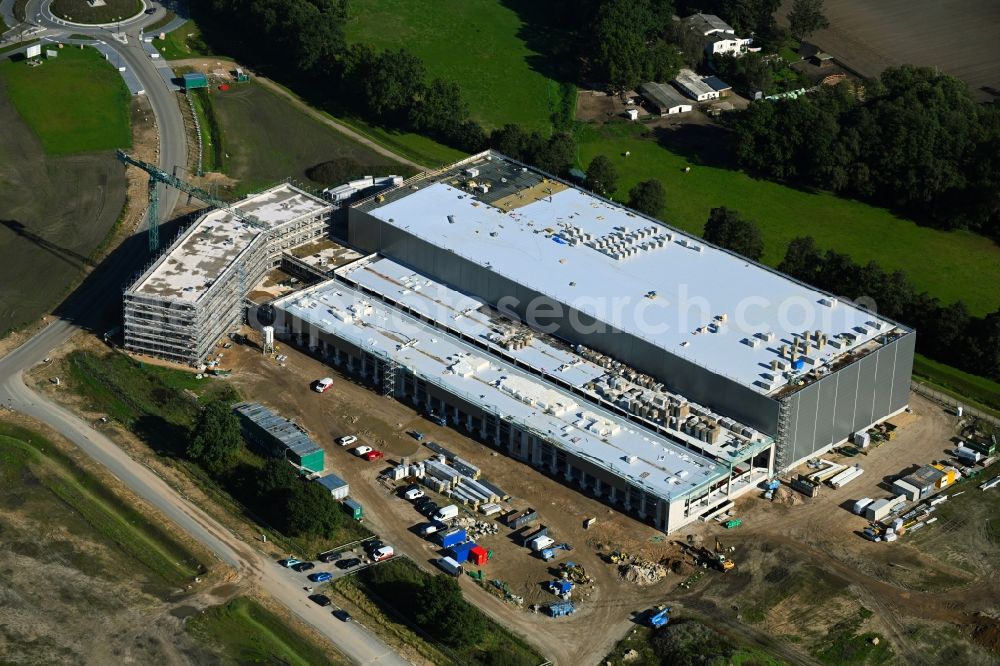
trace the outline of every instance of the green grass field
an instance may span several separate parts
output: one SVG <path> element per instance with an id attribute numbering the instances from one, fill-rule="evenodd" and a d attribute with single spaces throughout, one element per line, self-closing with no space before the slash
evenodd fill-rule
<path id="1" fill-rule="evenodd" d="M 114 23 L 115 21 L 130 18 L 143 10 L 144 4 L 139 0 L 104 0 L 104 5 L 97 7 L 89 7 L 87 0 L 54 0 L 51 5 L 51 10 L 55 15 L 77 23 L 96 24 Z"/>
<path id="2" fill-rule="evenodd" d="M 24 61 L 0 61 L 0 76 L 6 84 L 8 93 L 15 107 L 41 141 L 47 154 L 60 155 L 131 147 L 131 136 L 129 118 L 129 93 L 118 72 L 93 48 L 63 48 L 56 59 L 48 59 L 39 67 L 29 68 Z"/>
<path id="3" fill-rule="evenodd" d="M 913 375 L 916 381 L 928 384 L 933 388 L 969 402 L 974 406 L 1000 417 L 1000 384 L 989 379 L 968 373 L 917 354 L 914 359 Z"/>
<path id="4" fill-rule="evenodd" d="M 241 194 L 289 177 L 308 182 L 306 171 L 317 164 L 339 157 L 351 158 L 363 166 L 389 166 L 400 175 L 411 175 L 414 169 L 396 163 L 303 112 L 286 99 L 256 83 L 236 84 L 228 91 L 211 90 L 208 95 L 218 123 L 225 152 L 224 169 L 226 174 L 240 181 L 236 194 Z"/>
<path id="5" fill-rule="evenodd" d="M 181 26 L 165 35 L 165 39 L 160 40 L 158 34 L 152 43 L 160 52 L 164 59 L 173 60 L 213 55 L 205 43 L 198 27 L 193 21 L 189 20 Z"/>
<path id="6" fill-rule="evenodd" d="M 330 659 L 328 647 L 318 645 L 290 628 L 276 615 L 265 609 L 254 601 L 245 597 L 238 597 L 222 605 L 211 608 L 189 619 L 186 624 L 187 631 L 198 640 L 222 652 L 232 663 L 247 664 L 253 663 L 280 664 L 291 666 L 330 666 L 347 663 L 343 661 Z"/>
<path id="7" fill-rule="evenodd" d="M 519 34 L 525 27 L 517 13 L 509 7 L 511 3 L 498 0 L 468 0 L 464 2 L 432 0 L 365 0 L 351 3 L 347 34 L 349 42 L 363 42 L 378 48 L 406 48 L 422 59 L 431 75 L 453 80 L 461 86 L 474 118 L 489 128 L 513 122 L 535 129 L 546 129 L 550 126 L 551 116 L 559 107 L 562 93 L 557 83 L 532 68 L 532 62 L 543 58 L 529 48 Z"/>
<path id="8" fill-rule="evenodd" d="M 67 508 L 77 514 L 104 538 L 112 542 L 125 554 L 171 585 L 183 584 L 204 569 L 185 549 L 170 538 L 160 527 L 105 488 L 95 476 L 81 469 L 56 449 L 54 445 L 38 434 L 0 421 L 0 477 L 6 487 L 28 474 L 60 500 Z"/>
<path id="9" fill-rule="evenodd" d="M 598 127 L 588 126 L 579 129 L 579 163 L 584 168 L 596 155 L 608 155 L 621 174 L 616 199 L 625 202 L 628 190 L 638 181 L 655 177 L 666 185 L 668 201 L 662 217 L 669 224 L 700 235 L 712 207 L 725 206 L 735 209 L 761 226 L 765 242 L 764 262 L 774 266 L 782 260 L 788 241 L 797 236 L 812 235 L 821 248 L 845 252 L 862 264 L 875 259 L 885 270 L 903 269 L 915 285 L 947 303 L 962 299 L 974 314 L 982 315 L 1000 307 L 1000 247 L 983 237 L 967 232 L 944 232 L 920 226 L 895 216 L 889 211 L 825 193 L 810 193 L 765 180 L 756 180 L 739 171 L 696 165 L 659 144 L 651 131 L 642 125 L 621 123 Z M 690 164 L 691 172 L 682 172 Z"/>

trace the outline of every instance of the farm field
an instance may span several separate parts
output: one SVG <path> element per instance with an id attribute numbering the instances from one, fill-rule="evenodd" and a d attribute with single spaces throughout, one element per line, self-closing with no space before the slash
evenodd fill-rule
<path id="1" fill-rule="evenodd" d="M 220 128 L 226 175 L 239 181 L 236 193 L 243 193 L 290 177 L 302 181 L 309 181 L 305 171 L 316 164 L 337 158 L 350 158 L 364 167 L 390 167 L 401 175 L 411 174 L 413 170 L 403 165 L 394 164 L 387 158 L 335 131 L 297 109 L 287 100 L 255 83 L 234 85 L 229 91 L 210 90 L 209 98 Z"/>
<path id="2" fill-rule="evenodd" d="M 350 19 L 347 26 L 348 41 L 366 43 L 377 48 L 397 49 L 404 47 L 422 59 L 431 75 L 453 80 L 461 86 L 474 118 L 488 128 L 510 123 L 517 123 L 533 129 L 547 130 L 551 122 L 551 114 L 558 108 L 562 93 L 557 83 L 536 69 L 543 66 L 544 58 L 527 45 L 523 35 L 526 28 L 516 10 L 526 4 L 520 0 L 514 3 L 497 0 L 476 0 L 443 3 L 426 0 L 365 0 L 350 4 Z"/>
<path id="3" fill-rule="evenodd" d="M 31 68 L 24 61 L 0 60 L 0 76 L 15 107 L 31 129 L 40 139 L 45 152 L 54 156 L 129 147 L 131 143 L 129 124 L 129 93 L 117 71 L 95 49 L 62 48 L 57 58 L 45 60 L 42 66 Z"/>
<path id="4" fill-rule="evenodd" d="M 6 71 L 0 64 L 0 166 L 0 285 L 0 334 L 34 320 L 53 307 L 85 267 L 90 256 L 113 227 L 125 202 L 125 172 L 110 152 L 54 156 L 46 153 L 40 140 L 18 113 L 7 94 Z"/>
<path id="5" fill-rule="evenodd" d="M 212 655 L 184 633 L 181 620 L 171 610 L 201 591 L 183 593 L 182 588 L 205 571 L 194 555 L 155 525 L 134 504 L 109 491 L 100 473 L 87 471 L 47 439 L 12 422 L 0 421 L 0 529 L 0 575 L 5 601 L 0 607 L 0 623 L 4 628 L 0 644 L 5 663 L 77 664 L 82 663 L 179 663 L 186 658 L 198 662 Z"/>
<path id="6" fill-rule="evenodd" d="M 862 0 L 827 0 L 823 9 L 832 26 L 812 36 L 811 40 L 852 68 L 867 76 L 874 76 L 890 65 L 911 64 L 938 67 L 945 73 L 965 80 L 979 99 L 987 100 L 993 97 L 981 88 L 1000 89 L 1000 45 L 995 38 L 1000 17 L 997 3 L 991 0 L 950 0 L 943 2 L 931 0 L 884 0 L 877 2 Z M 790 0 L 786 0 L 780 14 L 785 14 L 791 6 Z"/>
<path id="7" fill-rule="evenodd" d="M 732 207 L 761 226 L 765 243 L 764 264 L 777 265 L 783 258 L 788 241 L 797 236 L 812 235 L 820 247 L 846 253 L 862 264 L 874 260 L 887 270 L 905 270 L 916 287 L 927 291 L 946 303 L 962 299 L 974 314 L 981 315 L 996 310 L 1000 303 L 1000 247 L 980 236 L 965 232 L 944 232 L 919 226 L 886 210 L 825 193 L 811 193 L 764 180 L 756 180 L 739 171 L 696 164 L 660 144 L 671 130 L 658 130 L 662 135 L 641 125 L 618 123 L 600 127 L 586 126 L 579 131 L 579 163 L 583 169 L 596 155 L 606 155 L 616 164 L 620 177 L 616 200 L 625 201 L 630 188 L 637 182 L 655 176 L 667 187 L 667 205 L 662 217 L 667 223 L 700 236 L 711 208 L 721 206 Z M 690 164 L 691 172 L 682 171 Z"/>

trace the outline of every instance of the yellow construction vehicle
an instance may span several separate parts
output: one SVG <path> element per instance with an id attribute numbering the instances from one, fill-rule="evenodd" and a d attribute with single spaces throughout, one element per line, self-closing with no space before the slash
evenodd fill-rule
<path id="1" fill-rule="evenodd" d="M 715 555 L 720 571 L 727 572 L 735 567 L 735 562 L 726 556 L 725 551 L 720 540 L 716 537 L 715 544 Z"/>

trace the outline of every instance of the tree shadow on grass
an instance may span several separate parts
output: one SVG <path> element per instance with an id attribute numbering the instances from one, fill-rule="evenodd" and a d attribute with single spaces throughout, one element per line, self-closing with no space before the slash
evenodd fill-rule
<path id="1" fill-rule="evenodd" d="M 730 130 L 716 125 L 694 124 L 684 124 L 664 127 L 658 127 L 653 130 L 654 137 L 658 144 L 673 153 L 684 157 L 694 165 L 709 166 L 734 170 L 738 168 L 733 152 Z"/>
<path id="2" fill-rule="evenodd" d="M 547 3 L 534 0 L 501 0 L 501 4 L 518 15 L 522 22 L 516 36 L 524 42 L 527 48 L 536 54 L 525 57 L 525 61 L 532 70 L 554 81 L 565 83 L 577 83 L 577 64 L 568 43 L 569 36 L 565 33 Z"/>
<path id="3" fill-rule="evenodd" d="M 190 432 L 186 427 L 172 423 L 159 416 L 144 414 L 138 418 L 132 426 L 134 433 L 148 444 L 158 455 L 173 458 L 180 458 L 184 457 Z"/>

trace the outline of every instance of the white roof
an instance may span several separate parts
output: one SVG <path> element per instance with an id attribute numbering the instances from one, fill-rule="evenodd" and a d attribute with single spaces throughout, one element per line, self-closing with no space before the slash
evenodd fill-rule
<path id="1" fill-rule="evenodd" d="M 526 367 L 561 386 L 568 386 L 600 403 L 602 396 L 594 388 L 624 378 L 620 375 L 577 353 L 574 349 L 536 332 L 522 345 L 506 344 L 524 330 L 477 299 L 472 298 L 390 259 L 375 255 L 336 270 L 337 275 L 352 285 L 362 287 L 365 292 L 375 294 L 391 305 L 399 306 L 466 340 L 474 340 L 499 356 L 515 360 L 520 367 Z M 722 429 L 721 438 L 714 444 L 704 441 L 675 428 L 671 428 L 669 437 L 723 460 L 735 460 L 750 441 L 769 443 L 769 439 L 745 425 L 712 413 L 710 409 L 698 406 L 682 397 L 661 389 L 657 394 L 676 397 L 679 402 L 687 402 L 706 415 L 713 416 Z M 480 355 L 470 355 L 451 368 L 460 375 L 462 366 L 489 363 Z M 652 421 L 667 428 L 665 418 Z M 559 399 L 550 396 L 549 400 L 555 404 Z"/>
<path id="2" fill-rule="evenodd" d="M 448 184 L 432 183 L 368 210 L 369 214 L 610 325 L 766 394 L 785 386 L 790 379 L 769 369 L 781 346 L 791 344 L 796 333 L 822 331 L 831 343 L 819 352 L 814 344 L 802 371 L 816 370 L 894 328 L 889 322 L 764 267 L 578 189 L 568 188 L 506 213 Z"/>
<path id="3" fill-rule="evenodd" d="M 728 468 L 593 405 L 581 405 L 569 392 L 558 389 L 498 358 L 488 358 L 475 347 L 333 279 L 274 302 L 274 307 L 339 337 L 378 357 L 390 358 L 429 383 L 535 433 L 558 446 L 601 467 L 660 497 L 674 499 L 728 474 Z M 464 361 L 461 373 L 454 368 Z"/>
<path id="4" fill-rule="evenodd" d="M 263 232 L 226 210 L 216 209 L 202 216 L 157 262 L 133 288 L 133 292 L 177 300 L 197 302 L 223 273 L 251 244 Z M 292 221 L 332 209 L 330 204 L 289 184 L 284 183 L 235 203 L 232 208 L 253 216 L 267 228 L 275 228 Z"/>
<path id="5" fill-rule="evenodd" d="M 676 84 L 685 90 L 691 95 L 696 98 L 702 95 L 717 92 L 712 87 L 705 83 L 701 77 L 691 70 L 687 69 L 681 69 L 673 81 Z"/>

